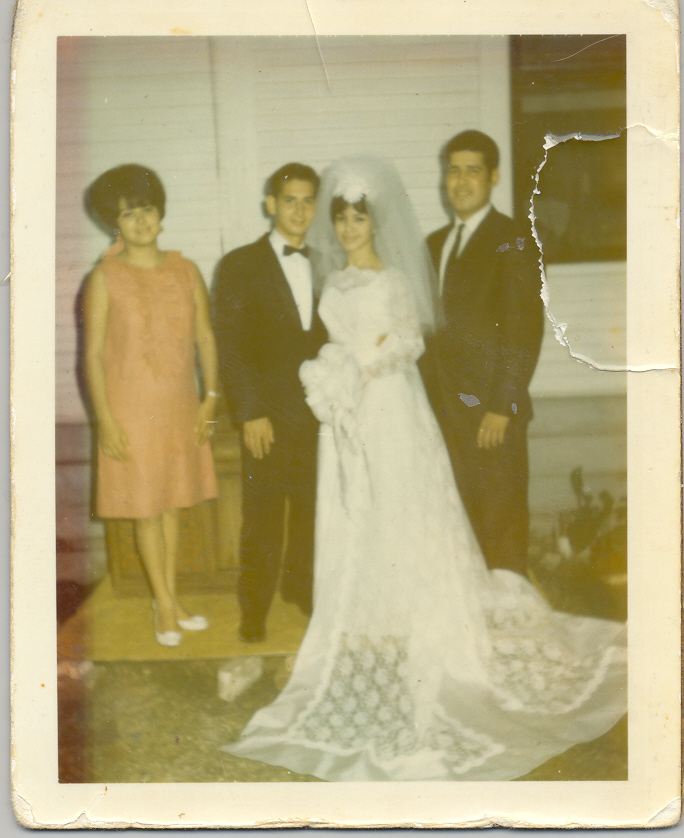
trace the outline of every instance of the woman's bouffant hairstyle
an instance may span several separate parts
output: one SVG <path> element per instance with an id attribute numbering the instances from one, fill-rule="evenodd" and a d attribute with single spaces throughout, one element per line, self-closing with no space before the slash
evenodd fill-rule
<path id="1" fill-rule="evenodd" d="M 334 224 L 334 222 L 337 215 L 345 211 L 348 206 L 352 206 L 357 212 L 366 214 L 372 217 L 366 201 L 366 197 L 362 196 L 358 201 L 352 203 L 348 201 L 342 196 L 333 196 L 330 206 L 330 217 Z"/>
<path id="2" fill-rule="evenodd" d="M 165 192 L 159 177 L 149 168 L 136 164 L 125 164 L 109 170 L 98 177 L 86 190 L 85 199 L 86 210 L 96 223 L 113 235 L 120 212 L 120 200 L 123 198 L 128 208 L 132 208 L 150 205 L 156 207 L 162 219 L 165 212 Z"/>

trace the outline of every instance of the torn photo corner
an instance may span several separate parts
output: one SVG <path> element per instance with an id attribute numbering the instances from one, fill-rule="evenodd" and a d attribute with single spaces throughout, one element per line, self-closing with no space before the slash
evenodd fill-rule
<path id="1" fill-rule="evenodd" d="M 680 722 L 681 484 L 678 14 L 673 1 L 577 0 L 570 9 L 540 1 L 280 0 L 120 3 L 19 0 L 12 46 L 12 791 L 17 821 L 29 828 L 405 827 L 652 827 L 680 819 L 681 753 Z M 418 366 L 388 303 L 376 322 L 370 314 L 406 252 L 422 253 L 427 238 L 438 322 Z M 382 251 L 382 234 L 392 224 L 358 160 L 388 163 L 402 185 L 392 210 L 405 212 L 407 234 Z M 287 558 L 315 530 L 313 600 Z M 301 360 L 311 362 L 308 402 L 309 449 L 292 429 L 307 410 L 297 373 Z M 351 192 L 335 192 L 330 166 L 351 159 Z M 340 327 L 381 329 L 351 352 Z M 487 137 L 483 147 L 449 145 L 463 134 Z M 339 271 L 337 285 L 317 273 L 325 260 Z M 319 446 L 317 509 L 297 505 L 314 494 Z M 252 535 L 269 566 L 248 557 Z M 514 448 L 510 474 L 494 455 Z M 281 394 L 270 412 L 268 386 Z"/>

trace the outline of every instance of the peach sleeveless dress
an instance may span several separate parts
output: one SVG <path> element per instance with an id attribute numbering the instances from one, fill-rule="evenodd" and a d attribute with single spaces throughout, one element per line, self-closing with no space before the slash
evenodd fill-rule
<path id="1" fill-rule="evenodd" d="M 148 518 L 170 509 L 191 507 L 218 494 L 211 450 L 208 443 L 197 446 L 193 429 L 200 403 L 195 382 L 195 340 L 194 273 L 192 264 L 175 251 L 168 251 L 160 265 L 150 269 L 136 268 L 113 256 L 105 256 L 100 264 L 108 295 L 108 314 L 104 353 L 104 362 L 107 396 L 112 413 L 126 431 L 132 455 L 126 462 L 107 457 L 98 446 L 97 512 L 104 518 Z"/>

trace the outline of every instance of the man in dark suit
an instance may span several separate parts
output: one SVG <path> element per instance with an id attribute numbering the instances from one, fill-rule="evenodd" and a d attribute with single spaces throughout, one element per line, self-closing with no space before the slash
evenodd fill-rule
<path id="1" fill-rule="evenodd" d="M 531 235 L 491 206 L 490 195 L 499 179 L 499 153 L 494 140 L 478 131 L 466 131 L 453 138 L 444 149 L 446 196 L 455 213 L 454 222 L 428 237 L 428 245 L 438 278 L 444 323 L 429 340 L 422 365 L 426 386 L 446 440 L 461 496 L 489 567 L 501 567 L 526 573 L 529 524 L 527 426 L 533 414 L 528 387 L 538 359 L 543 329 L 543 313 L 538 250 Z"/>
<path id="2" fill-rule="evenodd" d="M 265 205 L 273 223 L 272 230 L 257 241 L 226 254 L 218 265 L 215 283 L 215 323 L 221 379 L 234 422 L 241 427 L 242 479 L 242 517 L 238 595 L 241 612 L 240 636 L 243 641 L 254 642 L 265 639 L 265 620 L 279 580 L 282 599 L 297 603 L 307 615 L 311 610 L 317 436 L 318 424 L 306 403 L 297 371 L 304 360 L 315 357 L 327 334 L 317 314 L 305 235 L 313 217 L 319 178 L 311 168 L 294 162 L 278 170 L 269 180 Z M 288 512 L 286 553 L 281 564 L 284 542 L 286 500 Z"/>

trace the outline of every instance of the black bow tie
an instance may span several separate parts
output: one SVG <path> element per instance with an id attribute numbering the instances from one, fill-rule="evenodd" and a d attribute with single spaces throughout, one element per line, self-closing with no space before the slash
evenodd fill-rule
<path id="1" fill-rule="evenodd" d="M 284 255 L 287 256 L 294 254 L 298 254 L 308 258 L 309 254 L 309 249 L 306 245 L 299 249 L 286 244 L 283 250 Z"/>

